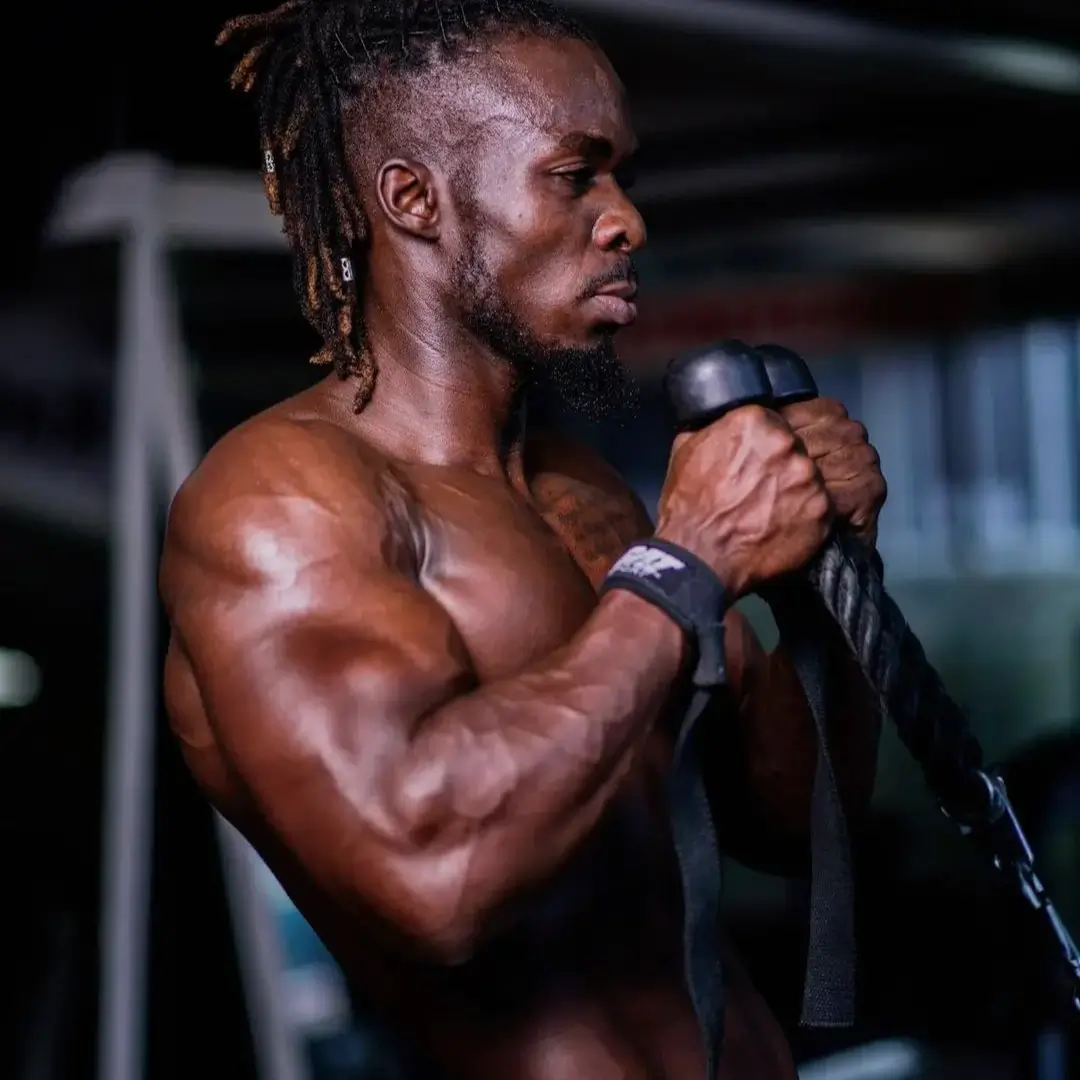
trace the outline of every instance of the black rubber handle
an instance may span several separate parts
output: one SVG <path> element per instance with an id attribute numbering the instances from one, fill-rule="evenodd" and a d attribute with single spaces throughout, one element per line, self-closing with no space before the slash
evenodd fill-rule
<path id="1" fill-rule="evenodd" d="M 664 379 L 664 388 L 680 430 L 693 430 L 706 426 L 736 408 L 752 404 L 768 405 L 773 399 L 772 386 L 763 356 L 744 342 L 732 339 L 683 354 L 670 363 Z"/>
<path id="2" fill-rule="evenodd" d="M 774 408 L 781 408 L 787 405 L 814 399 L 819 396 L 818 388 L 807 364 L 801 356 L 788 348 L 773 343 L 756 346 L 756 351 L 763 361 L 771 388 L 771 403 Z"/>

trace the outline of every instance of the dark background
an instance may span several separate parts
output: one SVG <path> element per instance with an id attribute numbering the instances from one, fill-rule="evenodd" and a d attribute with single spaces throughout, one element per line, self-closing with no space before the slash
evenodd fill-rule
<path id="1" fill-rule="evenodd" d="M 922 298 L 891 317 L 902 329 L 922 317 L 954 324 L 966 318 L 950 300 L 928 317 L 929 298 L 961 283 L 974 283 L 982 309 L 1012 320 L 1080 313 L 1080 4 L 1066 0 L 802 3 L 780 10 L 753 4 L 753 27 L 717 0 L 731 18 L 712 35 L 653 21 L 590 15 L 632 93 L 644 138 L 641 172 L 658 280 L 688 280 L 709 263 L 744 288 L 782 274 L 892 282 Z M 100 777 L 108 636 L 108 553 L 103 545 L 5 507 L 0 518 L 0 634 L 42 661 L 45 691 L 33 707 L 5 717 L 0 765 L 0 824 L 8 856 L 6 979 L 12 997 L 0 1075 L 80 1078 L 92 1074 L 95 1003 Z M 228 62 L 211 44 L 231 5 L 57 4 L 19 6 L 4 14 L 4 237 L 0 276 L 5 311 L 43 298 L 69 311 L 90 308 L 93 290 L 110 290 L 108 258 L 93 272 L 64 276 L 40 251 L 40 231 L 64 176 L 110 151 L 153 151 L 178 164 L 256 170 L 259 155 L 249 103 L 225 90 Z M 817 1040 L 825 1048 L 880 1035 L 914 1034 L 980 1065 L 955 1065 L 949 1077 L 1037 1076 L 1036 1040 L 1051 1013 L 1035 982 L 1039 955 L 1014 907 L 957 838 L 941 839 L 951 870 L 929 874 L 910 872 L 918 844 L 901 813 L 881 813 L 861 855 L 865 1019 L 856 1033 Z M 160 747 L 150 1076 L 246 1077 L 251 1065 L 208 817 L 166 741 Z M 927 259 L 852 240 L 844 223 L 860 217 L 995 225 L 1004 250 L 927 270 Z M 797 1001 L 800 922 L 756 919 L 750 909 L 739 928 L 763 985 L 788 1019 Z M 1003 36 L 1066 50 L 1058 89 L 1036 88 L 975 62 L 965 49 Z M 1063 716 L 1065 736 L 1030 750 L 1015 770 L 1035 829 L 1043 795 L 1077 785 L 1075 724 Z M 92 403 L 68 425 L 75 454 L 96 445 L 110 418 Z M 0 409 L 33 426 L 32 403 L 11 398 Z M 115 339 L 115 326 L 95 325 L 103 348 Z M 853 16 L 860 25 L 819 21 L 818 16 Z M 232 418 L 222 399 L 205 414 Z M 832 222 L 825 231 L 806 230 L 806 221 Z"/>

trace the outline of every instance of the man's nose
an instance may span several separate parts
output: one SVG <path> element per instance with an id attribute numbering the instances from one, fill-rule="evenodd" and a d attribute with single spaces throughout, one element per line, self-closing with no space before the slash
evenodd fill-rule
<path id="1" fill-rule="evenodd" d="M 610 206 L 599 216 L 593 231 L 593 242 L 603 250 L 631 254 L 644 246 L 647 236 L 647 230 L 642 216 L 626 194 L 620 190 Z"/>

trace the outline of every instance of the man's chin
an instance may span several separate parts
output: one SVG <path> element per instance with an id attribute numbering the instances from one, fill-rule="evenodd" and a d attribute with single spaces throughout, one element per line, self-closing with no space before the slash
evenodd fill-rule
<path id="1" fill-rule="evenodd" d="M 612 335 L 607 334 L 586 345 L 553 349 L 547 354 L 544 374 L 545 380 L 569 408 L 591 421 L 628 419 L 635 414 L 639 403 L 639 388 L 616 352 Z"/>

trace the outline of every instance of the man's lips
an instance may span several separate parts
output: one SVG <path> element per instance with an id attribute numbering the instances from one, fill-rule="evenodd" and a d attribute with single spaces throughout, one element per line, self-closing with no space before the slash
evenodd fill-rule
<path id="1" fill-rule="evenodd" d="M 636 282 L 624 281 L 605 286 L 593 294 L 590 301 L 596 308 L 604 313 L 605 321 L 624 326 L 632 324 L 637 316 L 637 307 L 634 301 L 638 291 Z"/>
<path id="2" fill-rule="evenodd" d="M 637 283 L 633 281 L 628 280 L 611 284 L 597 290 L 594 295 L 599 296 L 613 296 L 628 301 L 633 301 L 637 294 L 638 288 Z"/>

